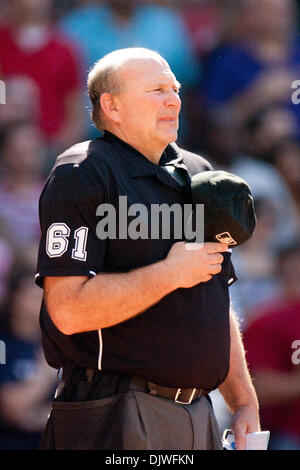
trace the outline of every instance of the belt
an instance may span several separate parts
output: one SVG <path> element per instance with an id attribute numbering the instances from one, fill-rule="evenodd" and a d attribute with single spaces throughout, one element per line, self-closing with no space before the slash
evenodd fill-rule
<path id="1" fill-rule="evenodd" d="M 174 401 L 180 404 L 189 404 L 193 401 L 208 393 L 202 389 L 196 388 L 172 388 L 159 385 L 152 382 L 146 382 L 149 389 L 149 394 L 169 399 Z"/>
<path id="2" fill-rule="evenodd" d="M 127 384 L 126 388 L 131 390 L 142 391 L 150 394 L 154 396 L 165 398 L 173 401 L 179 404 L 186 405 L 191 403 L 202 396 L 208 395 L 209 391 L 203 389 L 197 388 L 175 388 L 163 386 L 146 380 L 140 377 L 135 376 L 131 376 Z M 94 380 L 96 374 L 105 375 L 105 371 L 100 371 L 96 369 L 88 368 L 83 369 L 86 380 L 90 382 Z M 65 384 L 66 376 L 70 374 L 70 371 L 63 369 L 62 379 Z"/>

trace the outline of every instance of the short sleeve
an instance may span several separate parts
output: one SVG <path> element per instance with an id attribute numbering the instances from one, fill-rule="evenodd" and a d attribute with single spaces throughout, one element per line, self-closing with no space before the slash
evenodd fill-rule
<path id="1" fill-rule="evenodd" d="M 234 265 L 233 264 L 231 260 L 230 265 L 230 272 L 229 276 L 228 285 L 230 286 L 235 282 L 239 279 L 238 278 L 235 271 Z"/>
<path id="2" fill-rule="evenodd" d="M 232 285 L 237 279 L 238 279 L 231 258 L 232 249 L 228 249 L 225 253 L 222 253 L 223 257 L 222 269 L 220 273 L 221 276 L 225 276 L 228 280 L 228 286 Z"/>
<path id="3" fill-rule="evenodd" d="M 97 237 L 97 218 L 96 213 L 98 205 L 104 201 L 104 186 L 99 176 L 95 174 L 90 170 L 78 164 L 66 164 L 57 167 L 49 179 L 40 197 L 39 208 L 41 232 L 37 266 L 36 283 L 42 288 L 44 276 L 94 276 L 103 269 L 106 246 L 106 241 Z"/>

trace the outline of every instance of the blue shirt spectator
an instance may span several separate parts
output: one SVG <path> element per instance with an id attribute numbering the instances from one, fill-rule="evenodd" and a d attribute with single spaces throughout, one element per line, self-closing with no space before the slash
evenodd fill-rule
<path id="1" fill-rule="evenodd" d="M 297 118 L 300 137 L 300 107 L 295 105 L 292 101 L 292 84 L 299 77 L 300 67 L 300 44 L 295 27 L 295 3 L 291 0 L 247 0 L 238 7 L 237 19 L 232 29 L 238 31 L 235 38 L 218 48 L 211 56 L 205 66 L 203 91 L 207 107 L 220 111 L 221 106 L 231 118 L 243 121 L 263 108 L 275 103 L 284 105 L 295 113 Z"/>
<path id="2" fill-rule="evenodd" d="M 205 84 L 204 91 L 207 104 L 211 107 L 220 105 L 233 98 L 238 94 L 244 92 L 257 79 L 259 75 L 267 72 L 274 73 L 274 80 L 278 70 L 280 70 L 283 66 L 291 69 L 295 71 L 300 69 L 300 40 L 296 39 L 291 48 L 289 56 L 284 64 L 280 63 L 276 64 L 267 64 L 262 60 L 255 56 L 246 41 L 237 43 L 232 43 L 218 48 L 211 56 L 206 65 L 205 76 Z M 287 103 L 291 106 L 291 88 L 289 88 L 290 94 Z M 297 76 L 295 73 L 295 81 Z"/>
<path id="3" fill-rule="evenodd" d="M 136 5 L 127 21 L 120 24 L 117 20 L 111 8 L 107 6 L 89 6 L 75 9 L 62 20 L 60 25 L 64 32 L 76 40 L 82 48 L 87 58 L 89 67 L 103 56 L 113 50 L 128 47 L 144 47 L 156 50 L 166 59 L 178 80 L 186 86 L 192 86 L 196 84 L 199 78 L 199 65 L 194 56 L 191 45 L 182 20 L 176 12 L 168 8 L 151 5 Z"/>

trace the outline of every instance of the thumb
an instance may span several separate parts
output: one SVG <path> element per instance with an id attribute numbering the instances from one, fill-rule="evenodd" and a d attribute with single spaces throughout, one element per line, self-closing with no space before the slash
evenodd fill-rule
<path id="1" fill-rule="evenodd" d="M 235 444 L 236 450 L 245 450 L 246 448 L 246 426 L 244 426 L 241 424 L 242 425 L 235 426 L 235 428 L 233 430 L 235 437 Z"/>
<path id="2" fill-rule="evenodd" d="M 245 450 L 246 448 L 246 440 L 245 436 L 239 435 L 235 435 L 235 444 L 236 450 Z"/>

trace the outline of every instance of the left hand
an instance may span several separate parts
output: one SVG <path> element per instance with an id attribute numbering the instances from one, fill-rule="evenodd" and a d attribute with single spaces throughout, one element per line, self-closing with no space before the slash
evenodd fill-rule
<path id="1" fill-rule="evenodd" d="M 258 411 L 256 407 L 248 405 L 244 405 L 237 408 L 237 409 L 233 414 L 231 425 L 231 428 L 234 433 L 235 437 L 235 442 L 236 450 L 245 450 L 246 446 L 246 434 L 248 433 L 260 431 L 260 424 Z"/>

